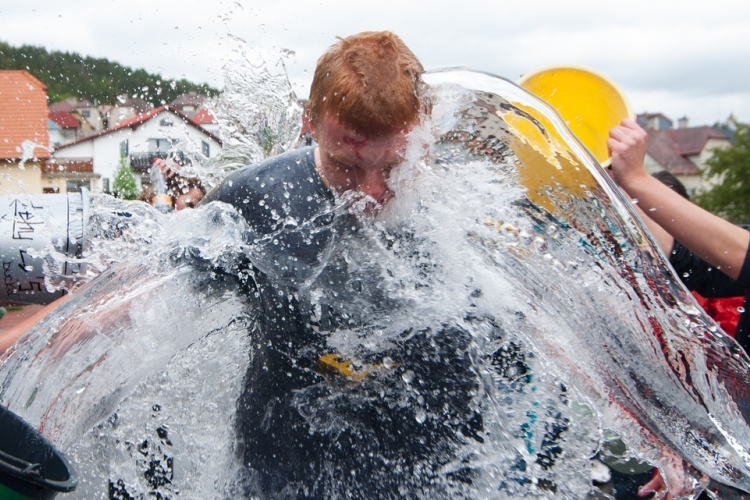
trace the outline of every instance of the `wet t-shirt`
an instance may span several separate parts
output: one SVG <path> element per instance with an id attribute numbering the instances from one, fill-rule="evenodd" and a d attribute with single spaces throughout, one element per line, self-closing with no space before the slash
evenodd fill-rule
<path id="1" fill-rule="evenodd" d="M 261 163 L 238 170 L 232 173 L 203 199 L 201 205 L 217 200 L 230 204 L 246 219 L 251 230 L 251 238 L 254 249 L 251 258 L 253 265 L 264 274 L 293 281 L 301 280 L 320 260 L 330 242 L 333 235 L 332 227 L 334 218 L 334 195 L 324 184 L 315 166 L 313 146 L 292 151 L 272 158 Z"/>
<path id="2" fill-rule="evenodd" d="M 747 311 L 750 306 L 750 249 L 746 255 L 744 263 L 738 278 L 734 280 L 696 255 L 681 244 L 676 240 L 669 260 L 677 274 L 688 289 L 697 292 L 707 298 L 719 298 L 745 296 L 743 306 L 735 332 L 734 338 L 744 348 L 746 352 L 750 352 L 750 315 Z M 746 229 L 750 230 L 749 226 L 740 226 Z"/>
<path id="3" fill-rule="evenodd" d="M 399 497 L 404 492 L 429 491 L 444 492 L 441 468 L 456 458 L 456 450 L 467 441 L 480 441 L 481 417 L 472 401 L 479 385 L 469 356 L 470 334 L 458 326 L 445 325 L 407 329 L 379 352 L 361 353 L 359 376 L 346 377 L 335 371 L 336 363 L 348 364 L 326 342 L 335 331 L 364 335 L 377 319 L 397 307 L 379 289 L 379 269 L 365 266 L 357 258 L 366 255 L 369 240 L 361 236 L 361 224 L 337 203 L 315 169 L 313 148 L 303 148 L 232 173 L 203 202 L 221 201 L 233 205 L 249 223 L 249 260 L 254 272 L 248 294 L 257 297 L 259 312 L 249 367 L 244 381 L 235 422 L 239 456 L 244 466 L 245 495 L 260 498 Z M 468 481 L 462 466 L 454 467 L 454 482 Z M 333 359 L 334 370 L 320 360 Z"/>

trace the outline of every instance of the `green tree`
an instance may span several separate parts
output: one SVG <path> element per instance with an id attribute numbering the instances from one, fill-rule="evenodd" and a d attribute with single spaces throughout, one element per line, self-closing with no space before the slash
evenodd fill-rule
<path id="1" fill-rule="evenodd" d="M 112 191 L 115 197 L 127 200 L 134 200 L 139 194 L 135 175 L 129 164 L 126 156 L 121 156 L 120 163 L 115 175 Z"/>
<path id="2" fill-rule="evenodd" d="M 695 202 L 704 208 L 736 224 L 750 223 L 750 125 L 740 123 L 734 136 L 734 143 L 730 148 L 714 150 L 714 154 L 706 163 L 707 167 L 703 173 L 705 179 L 719 179 L 720 182 L 709 191 L 702 193 L 695 197 Z"/>
<path id="3" fill-rule="evenodd" d="M 101 58 L 86 57 L 76 53 L 53 51 L 49 52 L 44 48 L 27 45 L 16 47 L 0 41 L 0 69 L 23 69 L 28 71 L 46 85 L 50 104 L 67 97 L 85 98 L 103 103 L 114 104 L 118 95 L 124 95 L 139 97 L 157 106 L 171 102 L 179 95 L 191 91 L 195 91 L 201 94 L 216 95 L 218 91 L 206 84 L 194 84 L 184 79 L 175 80 L 163 78 L 161 75 L 148 73 L 143 69 L 135 69 Z"/>

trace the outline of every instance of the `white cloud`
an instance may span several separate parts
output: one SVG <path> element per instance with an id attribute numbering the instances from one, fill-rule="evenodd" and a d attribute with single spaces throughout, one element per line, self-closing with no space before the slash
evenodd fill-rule
<path id="1" fill-rule="evenodd" d="M 100 2 L 33 0 L 22 2 L 0 0 L 1 40 L 17 45 L 24 43 L 111 59 L 132 67 L 222 86 L 221 67 L 246 49 L 252 52 L 272 46 L 294 50 L 297 56 L 288 63 L 289 76 L 299 95 L 306 96 L 317 57 L 338 37 L 369 29 L 391 29 L 400 35 L 428 67 L 467 66 L 516 79 L 523 73 L 548 65 L 573 64 L 589 66 L 611 77 L 625 89 L 636 110 L 663 111 L 670 116 L 689 115 L 694 123 L 715 121 L 734 111 L 741 120 L 750 121 L 747 84 L 750 80 L 750 67 L 745 63 L 750 55 L 750 2 L 731 0 L 700 1 L 694 0 L 630 0 L 626 3 L 589 0 L 511 2 L 502 0 L 448 1 L 406 1 L 384 0 L 370 4 L 362 2 L 280 0 L 258 4 L 247 1 L 206 2 L 195 0 L 132 0 L 126 3 L 105 0 Z"/>

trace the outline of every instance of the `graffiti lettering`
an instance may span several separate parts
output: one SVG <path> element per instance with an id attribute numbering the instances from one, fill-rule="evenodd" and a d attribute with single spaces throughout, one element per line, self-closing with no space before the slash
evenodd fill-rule
<path id="1" fill-rule="evenodd" d="M 34 211 L 29 211 L 29 207 L 33 209 L 39 209 L 44 208 L 41 206 L 37 207 L 31 203 L 27 204 L 17 199 L 11 204 L 14 206 L 14 214 L 12 238 L 22 240 L 33 240 L 32 236 L 35 231 L 35 226 L 45 224 L 41 217 L 37 222 Z"/>
<path id="2" fill-rule="evenodd" d="M 11 268 L 13 261 L 8 262 L 4 261 L 2 263 L 3 268 L 4 282 L 6 291 L 6 295 L 10 296 L 16 293 L 15 285 L 15 281 L 13 277 L 11 272 Z"/>

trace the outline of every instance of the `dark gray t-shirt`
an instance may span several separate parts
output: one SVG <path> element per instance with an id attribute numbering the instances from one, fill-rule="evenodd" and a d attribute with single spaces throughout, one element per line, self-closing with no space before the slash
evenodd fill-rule
<path id="1" fill-rule="evenodd" d="M 246 219 L 250 227 L 251 262 L 260 308 L 254 344 L 235 419 L 238 452 L 247 468 L 246 496 L 289 498 L 367 497 L 373 495 L 398 498 L 402 491 L 444 491 L 440 471 L 463 442 L 480 439 L 482 420 L 471 399 L 478 386 L 469 353 L 470 335 L 460 327 L 443 325 L 438 332 L 429 328 L 409 329 L 388 344 L 386 351 L 362 354 L 364 363 L 375 366 L 390 357 L 394 367 L 355 383 L 326 373 L 320 366 L 321 355 L 335 353 L 327 344 L 328 334 L 340 329 L 361 335 L 377 318 L 397 306 L 379 291 L 380 273 L 376 267 L 363 266 L 360 257 L 367 263 L 368 245 L 355 218 L 337 203 L 315 169 L 313 148 L 298 149 L 232 173 L 202 202 L 222 201 L 233 205 Z M 414 419 L 418 408 L 445 417 L 424 420 Z M 419 392 L 406 390 L 404 377 L 419 385 Z"/>
<path id="2" fill-rule="evenodd" d="M 258 164 L 235 171 L 205 197 L 202 204 L 214 201 L 221 201 L 232 205 L 246 219 L 251 230 L 251 236 L 254 252 L 249 258 L 257 269 L 270 277 L 295 281 L 305 277 L 320 261 L 335 234 L 333 227 L 334 218 L 334 195 L 323 183 L 314 163 L 314 147 L 308 147 L 291 151 Z"/>

